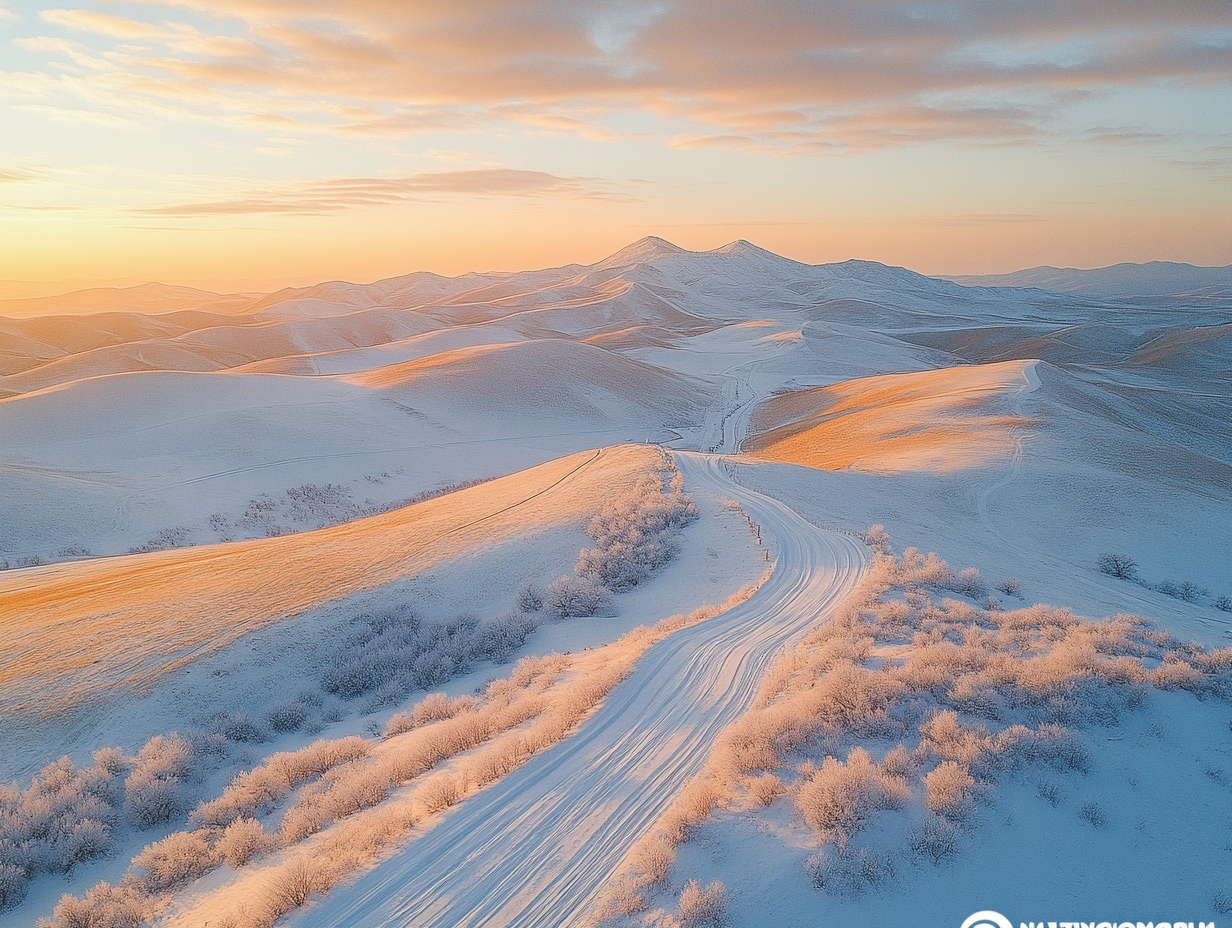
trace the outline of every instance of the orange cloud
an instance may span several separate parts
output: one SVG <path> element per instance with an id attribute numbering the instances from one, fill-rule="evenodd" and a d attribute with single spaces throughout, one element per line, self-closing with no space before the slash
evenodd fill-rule
<path id="1" fill-rule="evenodd" d="M 40 19 L 75 30 L 124 39 L 155 38 L 163 36 L 166 31 L 151 24 L 95 11 L 59 9 L 40 11 Z"/>
<path id="2" fill-rule="evenodd" d="M 208 94 L 221 109 L 249 112 L 253 95 L 265 99 L 268 109 L 349 132 L 401 133 L 505 119 L 606 139 L 598 114 L 648 110 L 694 122 L 696 131 L 671 132 L 686 145 L 752 144 L 797 153 L 856 151 L 941 139 L 1016 141 L 1048 137 L 1051 112 L 1080 93 L 1164 81 L 1196 84 L 1226 82 L 1232 63 L 1226 3 L 1159 2 L 989 3 L 972 0 L 926 6 L 901 0 L 783 5 L 705 0 L 630 3 L 615 11 L 565 2 L 352 0 L 345 5 L 315 0 L 151 0 L 161 14 L 191 8 L 218 25 L 214 36 L 169 23 L 165 29 L 87 10 L 51 10 L 42 15 L 49 22 L 117 37 L 153 38 L 160 48 L 139 54 L 116 49 L 107 56 L 116 80 L 145 78 L 144 94 L 179 101 Z M 357 105 L 365 114 L 340 125 L 333 111 L 340 102 Z"/>
<path id="3" fill-rule="evenodd" d="M 564 196 L 627 201 L 633 199 L 613 191 L 595 179 L 560 177 L 545 172 L 494 168 L 421 173 L 399 178 L 348 178 L 313 181 L 280 189 L 254 192 L 251 196 L 235 199 L 225 199 L 133 210 L 144 215 L 173 216 L 207 216 L 273 213 L 322 214 L 415 201 L 431 200 L 454 195 L 531 197 Z"/>

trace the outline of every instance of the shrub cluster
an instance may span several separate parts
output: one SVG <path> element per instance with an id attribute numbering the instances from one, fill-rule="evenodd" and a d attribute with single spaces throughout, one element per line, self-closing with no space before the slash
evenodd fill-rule
<path id="1" fill-rule="evenodd" d="M 689 880 L 681 895 L 677 913 L 681 928 L 725 928 L 729 923 L 726 913 L 726 895 L 724 885 L 720 882 L 712 882 L 703 889 L 696 880 Z"/>
<path id="2" fill-rule="evenodd" d="M 900 557 L 878 553 L 874 568 L 835 618 L 820 625 L 769 668 L 753 709 L 721 734 L 706 767 L 631 854 L 627 872 L 613 886 L 600 912 L 607 917 L 625 916 L 647 907 L 643 890 L 665 879 L 679 841 L 715 806 L 765 806 L 784 793 L 823 845 L 806 863 L 813 884 L 827 892 L 852 896 L 886 884 L 907 864 L 941 864 L 955 854 L 962 831 L 983 797 L 1004 776 L 1044 766 L 1060 774 L 1086 774 L 1092 761 L 1074 727 L 1115 725 L 1142 704 L 1151 688 L 1188 691 L 1201 698 L 1232 700 L 1232 648 L 1207 649 L 1182 642 L 1130 615 L 1092 622 L 1046 604 L 1017 609 L 979 608 L 957 598 L 933 599 L 933 591 L 955 591 L 974 599 L 985 591 L 975 570 L 955 572 L 939 557 L 907 548 Z M 880 828 L 882 834 L 901 834 L 901 846 L 860 844 L 860 831 L 887 814 L 902 819 L 901 828 Z M 1101 828 L 1106 816 L 1096 801 L 1078 810 L 1082 820 Z M 1041 799 L 1059 803 L 1061 790 L 1052 782 L 1040 788 Z M 890 551 L 888 535 L 869 530 L 880 551 Z"/>
<path id="3" fill-rule="evenodd" d="M 19 904 L 27 893 L 30 880 L 38 872 L 56 873 L 69 871 L 78 863 L 106 853 L 112 840 L 112 830 L 118 819 L 117 807 L 122 795 L 123 773 L 127 766 L 118 751 L 107 749 L 96 753 L 94 767 L 77 770 L 67 756 L 47 765 L 34 777 L 30 788 L 21 791 L 16 785 L 0 788 L 0 911 Z"/>
<path id="4" fill-rule="evenodd" d="M 671 477 L 666 488 L 659 477 L 648 476 L 624 493 L 610 500 L 592 519 L 587 530 L 596 546 L 580 552 L 575 572 L 581 578 L 613 592 L 618 592 L 636 585 L 673 558 L 678 551 L 677 537 L 684 528 L 698 517 L 698 508 L 683 492 L 683 476 L 677 471 Z"/>
<path id="5" fill-rule="evenodd" d="M 38 873 L 67 872 L 81 862 L 107 854 L 112 846 L 114 829 L 124 821 L 143 829 L 166 821 L 184 809 L 184 782 L 191 771 L 193 758 L 190 742 L 175 734 L 152 738 L 134 758 L 126 758 L 118 748 L 105 748 L 93 753 L 94 765 L 78 770 L 66 756 L 42 768 L 25 791 L 15 785 L 0 788 L 0 910 L 19 904 L 27 894 L 29 881 Z"/>
<path id="6" fill-rule="evenodd" d="M 1199 603 L 1205 599 L 1209 599 L 1212 606 L 1222 611 L 1232 612 L 1232 598 L 1225 594 L 1220 594 L 1212 597 L 1208 590 L 1189 580 L 1177 581 L 1170 579 L 1165 579 L 1153 584 L 1141 578 L 1138 574 L 1139 563 L 1128 555 L 1118 553 L 1106 552 L 1098 555 L 1096 559 L 1096 565 L 1100 571 L 1111 576 L 1131 581 L 1145 588 L 1191 603 Z"/>
<path id="7" fill-rule="evenodd" d="M 322 688 L 329 693 L 348 700 L 373 691 L 381 691 L 387 701 L 392 701 L 415 689 L 428 689 L 468 670 L 474 662 L 482 660 L 507 661 L 539 625 L 535 613 L 511 609 L 482 623 L 470 617 L 460 617 L 448 622 L 424 623 L 411 610 L 403 608 L 361 617 L 322 672 Z"/>

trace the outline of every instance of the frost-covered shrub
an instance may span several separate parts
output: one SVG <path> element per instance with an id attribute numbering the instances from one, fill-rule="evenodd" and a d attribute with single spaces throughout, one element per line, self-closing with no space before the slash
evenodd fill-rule
<path id="1" fill-rule="evenodd" d="M 681 895 L 678 907 L 678 917 L 682 928 L 725 928 L 728 924 L 726 913 L 726 895 L 724 885 L 720 882 L 712 882 L 703 889 L 696 880 L 690 879 L 686 885 Z"/>
<path id="2" fill-rule="evenodd" d="M 219 716 L 212 720 L 210 724 L 211 731 L 221 734 L 227 741 L 239 743 L 260 743 L 267 740 L 267 732 L 247 712 L 238 712 L 233 714 Z"/>
<path id="3" fill-rule="evenodd" d="M 826 847 L 810 857 L 806 863 L 806 869 L 815 887 L 832 895 L 858 897 L 867 892 L 893 883 L 897 875 L 896 856 L 892 849 L 876 850 L 866 847 L 857 849 L 842 847 L 833 849 Z"/>
<path id="4" fill-rule="evenodd" d="M 949 588 L 969 598 L 977 598 L 987 594 L 987 589 L 983 583 L 977 568 L 969 567 L 961 570 L 954 579 L 950 581 Z"/>
<path id="5" fill-rule="evenodd" d="M 251 818 L 270 811 L 297 786 L 335 766 L 367 756 L 371 747 L 362 738 L 352 736 L 339 739 L 319 740 L 295 752 L 280 752 L 272 755 L 261 765 L 250 771 L 238 773 L 218 798 L 200 804 L 189 814 L 189 824 L 195 828 L 224 828 L 240 818 Z"/>
<path id="6" fill-rule="evenodd" d="M 543 605 L 543 590 L 528 580 L 520 586 L 515 594 L 515 603 L 518 609 L 523 612 L 537 612 Z"/>
<path id="7" fill-rule="evenodd" d="M 925 776 L 925 806 L 932 812 L 950 818 L 961 818 L 969 813 L 973 789 L 975 782 L 966 766 L 953 761 L 944 761 Z"/>
<path id="8" fill-rule="evenodd" d="M 66 756 L 46 766 L 33 778 L 30 788 L 0 787 L 0 863 L 20 871 L 20 875 L 6 871 L 4 897 L 14 900 L 0 905 L 15 905 L 21 888 L 35 872 L 66 872 L 78 863 L 107 854 L 112 844 L 111 830 L 116 820 L 115 807 L 119 800 L 119 783 L 116 775 L 124 770 L 123 762 L 116 760 L 117 751 L 107 749 L 96 753 L 96 766 L 77 770 Z"/>
<path id="9" fill-rule="evenodd" d="M 715 782 L 705 777 L 699 777 L 690 781 L 672 803 L 660 821 L 659 826 L 669 836 L 678 842 L 687 840 L 689 828 L 705 819 L 723 795 Z"/>
<path id="10" fill-rule="evenodd" d="M 942 862 L 956 854 L 958 843 L 958 828 L 953 822 L 934 814 L 928 814 L 910 830 L 908 841 L 908 846 L 916 857 L 929 860 L 936 866 L 940 866 Z"/>
<path id="11" fill-rule="evenodd" d="M 656 833 L 648 836 L 639 842 L 632 851 L 631 860 L 633 867 L 643 875 L 648 885 L 656 885 L 664 879 L 676 857 L 675 846 L 665 835 Z"/>
<path id="12" fill-rule="evenodd" d="M 883 525 L 873 523 L 865 533 L 863 537 L 866 544 L 878 553 L 888 555 L 892 553 L 890 545 L 890 537 Z"/>
<path id="13" fill-rule="evenodd" d="M 14 865 L 10 863 L 0 863 L 0 911 L 17 906 L 23 901 L 28 892 L 29 878 L 24 867 Z M 0 854 L 4 849 L 0 847 Z"/>
<path id="14" fill-rule="evenodd" d="M 511 610 L 482 623 L 467 615 L 445 622 L 425 623 L 408 610 L 395 610 L 381 615 L 365 616 L 323 669 L 322 685 L 326 692 L 348 699 L 375 692 L 381 697 L 368 703 L 369 711 L 399 700 L 413 688 L 428 689 L 445 682 L 480 660 L 506 661 L 538 626 L 534 614 Z"/>
<path id="15" fill-rule="evenodd" d="M 427 782 L 419 793 L 419 797 L 425 809 L 430 813 L 436 813 L 456 804 L 461 797 L 461 791 L 456 780 L 451 775 L 441 775 Z"/>
<path id="16" fill-rule="evenodd" d="M 1225 915 L 1232 914 L 1232 894 L 1221 888 L 1213 892 L 1212 901 L 1212 908 L 1215 913 L 1221 915 Z"/>
<path id="17" fill-rule="evenodd" d="M 748 788 L 748 794 L 750 799 L 759 806 L 769 807 L 782 792 L 783 784 L 777 777 L 770 773 L 766 773 L 749 781 Z"/>
<path id="18" fill-rule="evenodd" d="M 1081 806 L 1078 812 L 1078 817 L 1089 824 L 1096 828 L 1101 828 L 1107 825 L 1107 817 L 1098 799 L 1092 799 Z"/>
<path id="19" fill-rule="evenodd" d="M 198 831 L 179 831 L 160 841 L 147 846 L 132 861 L 141 882 L 150 894 L 161 892 L 181 886 L 207 872 L 214 864 L 212 853 L 204 836 Z"/>
<path id="20" fill-rule="evenodd" d="M 312 893 L 324 888 L 314 868 L 303 858 L 299 858 L 278 872 L 266 891 L 267 914 L 271 921 L 286 912 L 303 905 Z"/>
<path id="21" fill-rule="evenodd" d="M 1097 555 L 1096 563 L 1099 570 L 1108 575 L 1124 579 L 1134 579 L 1137 575 L 1138 563 L 1133 558 L 1123 554 L 1108 552 Z"/>
<path id="22" fill-rule="evenodd" d="M 1018 579 L 1011 577 L 997 583 L 995 588 L 1006 595 L 1013 596 L 1019 596 L 1021 593 L 1021 584 Z"/>
<path id="23" fill-rule="evenodd" d="M 266 833 L 262 824 L 253 818 L 241 818 L 230 823 L 216 843 L 213 851 L 218 858 L 234 867 L 241 867 L 254 857 L 260 855 L 272 847 L 273 843 L 272 837 Z"/>
<path id="24" fill-rule="evenodd" d="M 548 611 L 559 618 L 578 617 L 593 615 L 604 602 L 607 591 L 600 587 L 593 579 L 587 578 L 578 579 L 562 576 L 551 582 L 545 589 L 544 604 Z"/>
<path id="25" fill-rule="evenodd" d="M 922 554 L 913 546 L 903 550 L 899 571 L 903 583 L 919 584 L 946 589 L 956 580 L 955 575 L 945 562 L 934 553 Z"/>
<path id="26" fill-rule="evenodd" d="M 473 708 L 477 701 L 473 696 L 461 696 L 451 699 L 443 692 L 428 694 L 409 711 L 401 712 L 391 717 L 384 733 L 384 737 L 389 738 L 429 723 L 446 719 Z"/>
<path id="27" fill-rule="evenodd" d="M 278 733 L 285 733 L 297 731 L 304 727 L 312 707 L 302 697 L 286 700 L 272 707 L 266 714 L 266 720 L 269 728 Z"/>
<path id="28" fill-rule="evenodd" d="M 112 886 L 105 881 L 88 890 L 81 899 L 68 894 L 63 895 L 53 911 L 53 918 L 41 924 L 47 928 L 139 928 L 150 910 L 150 900 L 140 885 L 133 884 Z"/>
<path id="29" fill-rule="evenodd" d="M 580 577 L 590 580 L 598 587 L 617 592 L 636 585 L 673 558 L 678 550 L 675 538 L 685 526 L 699 517 L 697 507 L 682 491 L 682 478 L 677 472 L 665 493 L 660 478 L 648 477 L 626 492 L 610 500 L 591 521 L 587 530 L 597 546 L 581 551 L 574 572 Z"/>
<path id="30" fill-rule="evenodd" d="M 474 644 L 471 649 L 474 656 L 486 658 L 499 663 L 506 663 L 514 651 L 525 643 L 528 638 L 538 627 L 538 623 L 533 613 L 516 610 L 510 610 L 494 618 L 481 623 L 474 633 Z"/>
<path id="31" fill-rule="evenodd" d="M 168 736 L 154 736 L 139 752 L 135 767 L 125 780 L 125 810 L 130 819 L 141 828 L 147 828 L 170 820 L 183 810 L 185 799 L 183 783 L 191 768 L 192 752 L 188 741 L 173 733 Z"/>
<path id="32" fill-rule="evenodd" d="M 76 822 L 65 838 L 65 852 L 69 861 L 76 863 L 104 856 L 109 852 L 112 842 L 111 829 L 101 821 L 87 818 Z"/>
<path id="33" fill-rule="evenodd" d="M 910 796 L 910 788 L 904 779 L 887 773 L 872 762 L 867 751 L 859 746 L 851 750 L 845 763 L 833 757 L 825 757 L 821 768 L 807 774 L 797 788 L 796 805 L 809 824 L 828 835 L 838 846 L 843 846 L 852 835 L 865 824 L 874 811 L 898 807 Z"/>

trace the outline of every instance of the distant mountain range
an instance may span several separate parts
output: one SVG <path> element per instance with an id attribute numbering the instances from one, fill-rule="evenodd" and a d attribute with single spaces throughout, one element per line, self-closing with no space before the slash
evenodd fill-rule
<path id="1" fill-rule="evenodd" d="M 1089 270 L 1043 266 L 1000 275 L 978 275 L 946 276 L 942 278 L 966 286 L 1003 287 L 1031 287 L 1059 292 L 1111 298 L 1188 296 L 1195 297 L 1232 297 L 1232 265 L 1221 267 L 1203 267 L 1174 262 L 1154 261 L 1141 264 L 1123 263 L 1103 268 Z"/>

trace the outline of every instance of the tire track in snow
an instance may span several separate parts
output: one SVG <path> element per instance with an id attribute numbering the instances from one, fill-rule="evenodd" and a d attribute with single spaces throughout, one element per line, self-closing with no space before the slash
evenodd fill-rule
<path id="1" fill-rule="evenodd" d="M 815 528 L 778 502 L 733 484 L 724 474 L 720 458 L 697 454 L 676 454 L 687 483 L 707 482 L 741 501 L 746 511 L 777 538 L 779 552 L 774 574 L 750 600 L 724 614 L 679 631 L 648 649 L 630 674 L 574 734 L 445 814 L 435 825 L 413 837 L 400 853 L 290 920 L 296 926 L 389 926 L 399 928 L 474 926 L 560 926 L 577 922 L 636 840 L 649 830 L 684 784 L 702 768 L 716 736 L 750 706 L 765 670 L 784 645 L 833 610 L 848 594 L 862 572 L 865 558 L 861 545 L 849 538 Z"/>

